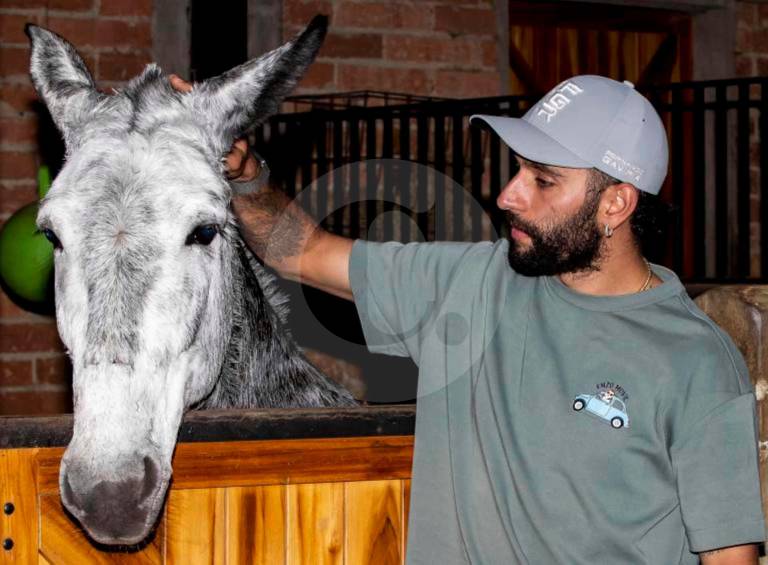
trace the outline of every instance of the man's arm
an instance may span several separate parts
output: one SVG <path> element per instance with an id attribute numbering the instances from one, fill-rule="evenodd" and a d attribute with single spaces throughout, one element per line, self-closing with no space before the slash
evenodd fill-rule
<path id="1" fill-rule="evenodd" d="M 747 544 L 703 552 L 699 554 L 702 565 L 758 565 L 758 554 L 757 545 L 753 544 Z"/>
<path id="2" fill-rule="evenodd" d="M 318 226 L 309 215 L 277 188 L 269 184 L 250 194 L 234 194 L 232 200 L 233 208 L 240 221 L 241 232 L 248 246 L 268 265 L 273 268 L 283 277 L 302 282 L 343 298 L 353 299 L 348 273 L 349 263 L 353 241 L 327 232 Z M 225 159 L 229 180 L 233 182 L 249 182 L 256 178 L 261 171 L 258 162 L 248 148 L 247 142 L 241 139 L 236 141 Z M 175 75 L 170 75 L 171 86 L 182 92 L 190 92 L 194 86 Z"/>

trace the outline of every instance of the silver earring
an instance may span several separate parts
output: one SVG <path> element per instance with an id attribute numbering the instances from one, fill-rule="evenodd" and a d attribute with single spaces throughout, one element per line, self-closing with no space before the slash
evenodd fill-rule
<path id="1" fill-rule="evenodd" d="M 606 238 L 610 238 L 613 234 L 613 229 L 610 225 L 606 223 L 604 227 L 604 234 Z"/>

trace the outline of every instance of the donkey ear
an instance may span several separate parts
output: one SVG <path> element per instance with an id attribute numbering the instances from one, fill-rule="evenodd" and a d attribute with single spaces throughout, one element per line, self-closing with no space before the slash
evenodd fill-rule
<path id="1" fill-rule="evenodd" d="M 31 53 L 30 73 L 36 90 L 47 106 L 54 121 L 64 136 L 68 146 L 81 126 L 103 95 L 97 91 L 91 75 L 82 59 L 71 44 L 53 32 L 28 23 L 25 30 L 32 44 Z"/>
<path id="2" fill-rule="evenodd" d="M 210 129 L 216 131 L 227 150 L 234 138 L 278 111 L 280 102 L 290 93 L 314 59 L 326 34 L 328 23 L 328 17 L 317 15 L 295 39 L 270 52 L 199 84 L 193 91 L 193 104 L 199 116 L 203 118 Z"/>

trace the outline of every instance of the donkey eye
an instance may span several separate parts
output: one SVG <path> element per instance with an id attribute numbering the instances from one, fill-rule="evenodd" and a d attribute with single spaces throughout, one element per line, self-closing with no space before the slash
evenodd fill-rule
<path id="1" fill-rule="evenodd" d="M 202 225 L 195 228 L 189 235 L 186 240 L 187 245 L 199 244 L 200 245 L 209 245 L 212 241 L 218 232 L 218 226 L 211 224 L 207 225 Z"/>
<path id="2" fill-rule="evenodd" d="M 60 241 L 56 235 L 51 229 L 46 228 L 42 230 L 43 234 L 53 246 L 54 248 L 59 250 L 62 249 L 62 245 Z"/>

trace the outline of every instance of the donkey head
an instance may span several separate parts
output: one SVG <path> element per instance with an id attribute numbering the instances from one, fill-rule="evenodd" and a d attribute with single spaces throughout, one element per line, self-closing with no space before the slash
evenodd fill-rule
<path id="1" fill-rule="evenodd" d="M 236 137 L 274 112 L 314 59 L 326 32 L 327 18 L 317 17 L 296 39 L 263 56 L 198 85 L 187 95 L 174 91 L 157 66 L 150 65 L 122 91 L 111 95 L 100 93 L 81 58 L 70 44 L 50 31 L 28 25 L 32 45 L 31 74 L 35 86 L 64 137 L 68 159 L 40 207 L 37 226 L 55 244 L 56 308 L 59 332 L 74 367 L 74 434 L 61 463 L 60 482 L 63 503 L 98 543 L 133 544 L 147 537 L 161 508 L 171 473 L 171 458 L 183 411 L 209 394 L 221 369 L 233 327 L 230 302 L 233 290 L 232 266 L 238 234 L 229 208 L 230 190 L 224 179 L 222 159 Z"/>

